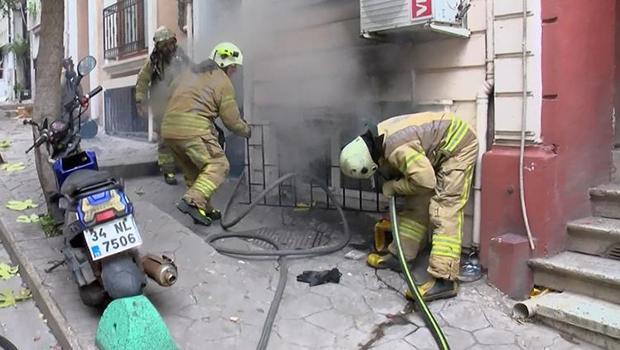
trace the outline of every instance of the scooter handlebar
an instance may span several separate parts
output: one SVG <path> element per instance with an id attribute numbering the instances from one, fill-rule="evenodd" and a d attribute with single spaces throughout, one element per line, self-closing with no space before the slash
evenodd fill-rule
<path id="1" fill-rule="evenodd" d="M 35 142 L 30 148 L 25 151 L 25 153 L 28 153 L 33 149 L 40 146 L 48 140 L 48 136 L 47 132 L 43 132 L 35 141 Z"/>
<path id="2" fill-rule="evenodd" d="M 85 96 L 89 99 L 93 97 L 99 93 L 103 90 L 102 86 L 98 86 L 91 91 Z"/>

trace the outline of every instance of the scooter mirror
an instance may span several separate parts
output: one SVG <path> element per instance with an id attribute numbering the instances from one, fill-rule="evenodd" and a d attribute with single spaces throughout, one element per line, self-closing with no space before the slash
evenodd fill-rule
<path id="1" fill-rule="evenodd" d="M 87 75 L 95 68 L 96 64 L 96 59 L 92 56 L 86 56 L 79 62 L 78 67 L 78 74 L 81 76 L 85 76 Z"/>

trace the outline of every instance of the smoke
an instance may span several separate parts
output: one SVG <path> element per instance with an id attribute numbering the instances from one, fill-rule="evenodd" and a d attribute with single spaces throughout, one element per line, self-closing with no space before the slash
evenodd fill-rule
<path id="1" fill-rule="evenodd" d="M 344 143 L 364 131 L 364 125 L 369 122 L 377 122 L 385 117 L 386 110 L 381 106 L 382 93 L 393 88 L 391 74 L 383 74 L 408 59 L 402 46 L 369 42 L 359 37 L 359 1 L 348 0 L 342 1 L 309 0 L 301 1 L 278 0 L 208 0 L 194 3 L 196 14 L 193 21 L 198 21 L 194 34 L 196 41 L 194 60 L 199 61 L 207 58 L 213 45 L 221 41 L 231 41 L 240 46 L 244 54 L 243 80 L 239 81 L 239 74 L 233 79 L 242 95 L 246 118 L 253 123 L 270 123 L 266 136 L 266 163 L 279 163 L 282 172 L 292 170 L 303 172 L 309 171 L 322 177 L 330 165 L 337 165 L 337 152 Z M 405 79 L 411 88 L 411 73 L 404 73 Z"/>

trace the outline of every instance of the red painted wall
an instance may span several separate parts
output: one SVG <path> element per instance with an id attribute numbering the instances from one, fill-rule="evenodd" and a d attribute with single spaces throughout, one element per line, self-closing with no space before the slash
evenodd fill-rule
<path id="1" fill-rule="evenodd" d="M 542 134 L 544 145 L 554 145 L 557 150 L 560 190 L 566 217 L 570 219 L 587 214 L 590 207 L 587 192 L 589 187 L 609 180 L 613 142 L 612 115 L 614 92 L 615 56 L 615 0 L 582 1 L 578 0 L 542 0 L 543 33 L 542 72 L 543 83 Z"/>
<path id="2" fill-rule="evenodd" d="M 616 0 L 541 0 L 543 29 L 542 56 L 543 101 L 542 106 L 542 146 L 528 148 L 526 155 L 525 187 L 531 228 L 538 241 L 535 256 L 549 255 L 561 251 L 565 246 L 566 222 L 590 214 L 588 188 L 609 181 L 613 140 L 612 114 L 614 91 L 615 63 L 615 28 Z M 490 239 L 507 233 L 526 234 L 519 205 L 518 166 L 518 148 L 493 146 L 483 159 L 481 250 L 482 263 L 489 268 L 503 268 L 488 266 Z M 525 261 L 529 256 L 516 257 Z M 505 261 L 501 265 L 516 263 Z"/>

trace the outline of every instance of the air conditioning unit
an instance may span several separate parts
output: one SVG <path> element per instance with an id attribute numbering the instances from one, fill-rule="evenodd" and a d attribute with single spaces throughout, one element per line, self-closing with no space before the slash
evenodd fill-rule
<path id="1" fill-rule="evenodd" d="M 470 37 L 470 32 L 466 27 L 465 19 L 469 4 L 469 0 L 360 0 L 360 13 L 361 33 L 364 38 L 393 35 L 411 35 L 430 40 L 441 36 Z"/>

